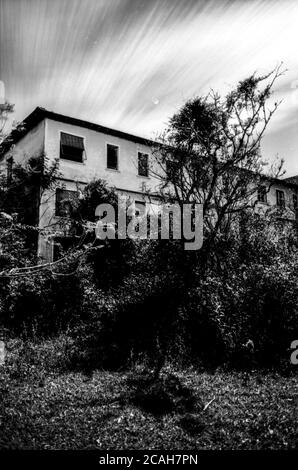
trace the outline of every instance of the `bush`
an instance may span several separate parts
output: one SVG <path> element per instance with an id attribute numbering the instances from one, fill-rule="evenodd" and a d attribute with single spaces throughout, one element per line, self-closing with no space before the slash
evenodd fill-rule
<path id="1" fill-rule="evenodd" d="M 1 292 L 2 301 L 1 306 L 1 324 L 12 333 L 26 337 L 47 337 L 66 329 L 76 322 L 80 316 L 80 283 L 77 276 L 65 277 L 55 277 L 50 271 L 44 270 L 35 275 L 17 276 L 11 277 L 9 281 L 2 285 Z"/>
<path id="2" fill-rule="evenodd" d="M 219 236 L 212 246 L 204 247 L 198 252 L 185 252 L 180 241 L 147 241 L 141 242 L 110 240 L 104 243 L 102 249 L 89 251 L 78 261 L 70 261 L 55 274 L 44 268 L 38 274 L 2 277 L 0 281 L 0 301 L 1 323 L 10 333 L 28 337 L 46 337 L 68 332 L 72 339 L 69 350 L 68 361 L 70 367 L 83 369 L 87 372 L 99 367 L 118 369 L 142 361 L 159 373 L 165 362 L 202 364 L 213 368 L 224 363 L 243 368 L 261 365 L 276 365 L 288 361 L 290 344 L 296 337 L 298 326 L 297 313 L 298 287 L 298 261 L 296 232 L 290 226 L 269 217 L 243 213 L 231 232 Z M 99 181 L 89 185 L 82 200 L 76 209 L 78 219 L 94 214 L 94 206 L 102 200 L 115 200 L 115 194 L 109 191 L 104 183 Z M 12 247 L 4 243 L 0 261 L 4 261 L 6 273 L 11 268 L 27 266 L 33 260 L 26 253 L 22 237 L 12 237 Z M 4 220 L 2 227 L 12 236 L 11 221 Z M 252 353 L 248 354 L 246 345 L 253 344 Z"/>
<path id="3" fill-rule="evenodd" d="M 175 317 L 176 297 L 172 287 L 167 284 L 165 278 L 154 278 L 143 275 L 129 275 L 118 289 L 113 289 L 108 292 L 99 289 L 89 280 L 85 279 L 84 283 L 82 308 L 85 312 L 89 312 L 88 318 L 74 327 L 72 334 L 81 338 L 80 347 L 74 350 L 74 365 L 85 368 L 104 367 L 115 368 L 124 367 L 141 359 L 147 360 L 154 366 L 161 356 L 161 350 L 167 346 L 169 336 L 173 334 L 171 326 Z"/>
<path id="4" fill-rule="evenodd" d="M 222 251 L 222 243 L 218 243 L 215 254 L 218 262 L 207 269 L 203 277 L 201 272 L 197 277 L 196 285 L 189 291 L 187 307 L 192 331 L 192 357 L 198 355 L 207 362 L 217 364 L 227 362 L 239 367 L 251 367 L 259 365 L 269 366 L 289 362 L 289 350 L 291 342 L 296 338 L 298 329 L 297 307 L 298 303 L 298 256 L 295 231 L 286 225 L 273 223 L 264 218 L 253 215 L 247 217 L 242 226 L 240 234 L 234 233 L 234 237 Z M 249 340 L 253 342 L 254 349 L 248 362 L 246 345 Z"/>
<path id="5" fill-rule="evenodd" d="M 160 369 L 165 362 L 201 364 L 212 368 L 225 364 L 247 369 L 252 367 L 277 365 L 289 360 L 289 347 L 298 330 L 297 309 L 298 291 L 297 272 L 298 258 L 295 248 L 295 236 L 289 232 L 285 238 L 279 227 L 273 227 L 266 220 L 252 216 L 244 220 L 246 229 L 234 234 L 232 239 L 219 241 L 213 252 L 209 253 L 208 263 L 204 270 L 198 263 L 197 253 L 190 262 L 180 251 L 176 242 L 149 242 L 135 246 L 134 256 L 130 259 L 130 269 L 117 284 L 110 288 L 99 289 L 97 281 L 86 275 L 82 290 L 84 299 L 82 308 L 89 319 L 75 328 L 74 335 L 82 338 L 80 347 L 74 356 L 76 365 L 84 363 L 86 368 L 103 367 L 125 367 L 139 361 L 145 361 L 149 367 Z M 247 349 L 247 344 L 253 344 L 253 352 Z"/>

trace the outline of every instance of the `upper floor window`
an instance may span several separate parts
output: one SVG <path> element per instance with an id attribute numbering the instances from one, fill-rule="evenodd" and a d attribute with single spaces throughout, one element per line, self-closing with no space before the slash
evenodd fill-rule
<path id="1" fill-rule="evenodd" d="M 260 202 L 267 203 L 267 190 L 266 186 L 260 186 L 258 189 L 258 201 Z"/>
<path id="2" fill-rule="evenodd" d="M 144 201 L 137 201 L 136 199 L 135 204 L 136 215 L 141 216 L 145 215 L 146 211 L 146 202 Z"/>
<path id="3" fill-rule="evenodd" d="M 62 132 L 61 131 L 60 150 L 60 158 L 76 162 L 82 163 L 83 161 L 84 145 L 84 141 L 82 137 L 80 137 Z"/>
<path id="4" fill-rule="evenodd" d="M 107 144 L 107 168 L 110 169 L 118 170 L 118 163 L 119 147 L 111 144 Z"/>
<path id="5" fill-rule="evenodd" d="M 65 217 L 69 217 L 72 213 L 73 207 L 78 197 L 78 193 L 77 191 L 61 189 L 59 188 L 57 189 L 56 190 L 56 201 L 55 214 L 56 216 Z"/>
<path id="6" fill-rule="evenodd" d="M 149 175 L 149 161 L 148 163 L 149 158 L 148 154 L 142 153 L 143 152 L 138 152 L 138 175 L 141 176 L 148 177 Z"/>
<path id="7" fill-rule="evenodd" d="M 284 191 L 280 190 L 276 190 L 276 205 L 279 207 L 284 208 L 285 206 L 285 195 Z"/>
<path id="8" fill-rule="evenodd" d="M 297 194 L 293 194 L 293 207 L 295 210 L 298 209 L 298 196 Z"/>

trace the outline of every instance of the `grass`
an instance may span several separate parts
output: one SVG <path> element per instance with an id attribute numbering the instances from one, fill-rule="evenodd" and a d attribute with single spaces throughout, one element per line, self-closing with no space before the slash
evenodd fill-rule
<path id="1" fill-rule="evenodd" d="M 170 413 L 162 415 L 155 415 L 139 407 L 128 399 L 131 393 L 131 373 L 119 373 L 96 370 L 91 378 L 81 373 L 67 372 L 62 373 L 51 364 L 49 358 L 57 348 L 52 343 L 45 343 L 40 347 L 31 347 L 27 356 L 16 342 L 10 349 L 6 365 L 0 368 L 0 391 L 1 395 L 0 412 L 0 449 L 156 449 L 160 450 L 189 449 L 291 449 L 297 448 L 297 421 L 298 389 L 297 376 L 283 377 L 275 373 L 253 373 L 247 386 L 243 385 L 243 374 L 219 371 L 213 374 L 203 373 L 192 370 L 174 372 L 185 386 L 189 388 L 202 406 L 191 413 Z M 215 398 L 205 411 L 202 407 Z M 47 368 L 41 360 L 46 357 L 48 361 Z"/>

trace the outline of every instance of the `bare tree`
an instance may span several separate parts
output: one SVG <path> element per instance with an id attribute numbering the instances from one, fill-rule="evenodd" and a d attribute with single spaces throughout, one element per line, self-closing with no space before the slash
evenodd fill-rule
<path id="1" fill-rule="evenodd" d="M 181 204 L 187 202 L 201 203 L 203 208 L 205 235 L 205 244 L 212 244 L 218 234 L 227 233 L 236 214 L 251 206 L 256 192 L 264 175 L 268 176 L 268 182 L 281 175 L 283 161 L 274 164 L 265 172 L 265 163 L 261 156 L 260 147 L 261 141 L 268 124 L 280 103 L 271 101 L 274 83 L 284 72 L 280 66 L 264 76 L 259 76 L 255 73 L 238 84 L 228 95 L 223 98 L 212 90 L 207 96 L 191 98 L 169 121 L 169 125 L 153 149 L 153 172 L 160 180 L 160 191 L 165 199 L 177 201 Z"/>

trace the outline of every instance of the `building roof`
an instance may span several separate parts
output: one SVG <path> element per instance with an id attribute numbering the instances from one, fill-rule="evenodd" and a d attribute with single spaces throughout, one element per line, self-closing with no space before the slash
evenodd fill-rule
<path id="1" fill-rule="evenodd" d="M 290 177 L 286 178 L 285 178 L 281 181 L 286 181 L 288 183 L 295 184 L 293 185 L 298 185 L 298 175 Z"/>
<path id="2" fill-rule="evenodd" d="M 36 107 L 33 112 L 26 117 L 17 128 L 13 130 L 10 134 L 2 143 L 0 147 L 0 156 L 7 152 L 12 145 L 16 143 L 43 120 L 47 118 L 56 121 L 81 127 L 124 139 L 137 143 L 149 146 L 155 144 L 152 140 L 114 129 L 103 126 L 83 120 L 60 114 L 50 111 L 40 107 Z"/>
<path id="3" fill-rule="evenodd" d="M 9 150 L 12 145 L 16 143 L 43 120 L 47 118 L 56 121 L 81 127 L 99 132 L 141 144 L 149 146 L 156 144 L 153 140 L 148 139 L 128 133 L 83 120 L 68 116 L 53 112 L 41 107 L 36 107 L 33 112 L 26 117 L 17 128 L 12 131 L 8 137 L 4 140 L 0 146 L 0 158 Z M 291 177 L 282 179 L 276 178 L 269 178 L 263 174 L 264 179 L 274 180 L 287 186 L 294 187 L 297 189 L 298 183 L 298 175 Z"/>

